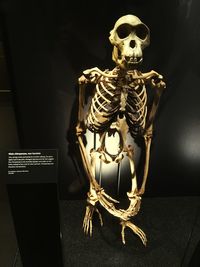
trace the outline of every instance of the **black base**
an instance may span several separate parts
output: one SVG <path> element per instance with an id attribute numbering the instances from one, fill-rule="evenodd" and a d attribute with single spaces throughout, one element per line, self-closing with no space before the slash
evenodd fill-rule
<path id="1" fill-rule="evenodd" d="M 24 267 L 62 267 L 62 260 L 60 238 L 59 206 L 58 204 L 57 183 L 40 184 L 11 184 L 7 185 L 8 192 L 11 208 L 16 233 L 17 241 L 19 248 L 19 252 L 23 266 Z M 16 266 L 20 266 L 18 262 L 18 257 L 16 257 Z"/>
<path id="2" fill-rule="evenodd" d="M 160 266 L 164 267 L 173 266 L 188 266 L 194 252 L 197 243 L 200 238 L 200 197 L 169 197 L 167 198 L 147 198 L 142 200 L 142 204 L 140 212 L 133 220 L 135 224 L 143 229 L 147 236 L 148 240 L 147 247 L 144 247 L 138 237 L 128 229 L 125 230 L 126 238 L 126 246 L 121 243 L 121 228 L 118 220 L 103 210 L 102 211 L 105 226 L 101 227 L 96 216 L 93 225 L 93 234 L 92 238 L 85 236 L 82 229 L 82 222 L 85 210 L 86 201 L 62 201 L 61 204 L 62 241 L 63 245 L 64 266 L 90 266 L 113 266 L 145 266 Z"/>

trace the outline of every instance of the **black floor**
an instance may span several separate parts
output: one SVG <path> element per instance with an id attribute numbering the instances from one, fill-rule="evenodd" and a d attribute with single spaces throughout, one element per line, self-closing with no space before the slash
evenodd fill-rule
<path id="1" fill-rule="evenodd" d="M 64 261 L 64 266 L 79 266 L 83 267 L 103 266 L 113 267 L 117 266 L 148 267 L 173 267 L 188 266 L 197 244 L 200 239 L 200 198 L 196 197 L 170 197 L 168 198 L 149 198 L 143 199 L 140 213 L 135 218 L 134 223 L 145 231 L 148 239 L 147 247 L 144 247 L 139 239 L 130 230 L 126 229 L 126 239 L 127 243 L 125 246 L 121 243 L 120 234 L 121 229 L 117 220 L 103 211 L 104 222 L 104 226 L 100 227 L 97 218 L 94 221 L 93 237 L 91 238 L 84 235 L 82 229 L 82 221 L 85 209 L 85 201 L 65 201 L 61 202 L 62 232 L 62 237 Z"/>
<path id="2" fill-rule="evenodd" d="M 193 263 L 190 265 L 193 254 L 200 239 L 200 197 L 171 197 L 167 198 L 144 198 L 142 204 L 142 209 L 133 222 L 142 228 L 147 235 L 148 239 L 147 247 L 144 247 L 138 237 L 133 234 L 130 230 L 126 229 L 126 237 L 127 245 L 121 244 L 120 233 L 121 229 L 117 220 L 115 219 L 106 212 L 102 210 L 102 214 L 104 219 L 104 226 L 100 227 L 97 218 L 94 218 L 94 222 L 93 237 L 88 237 L 83 234 L 82 227 L 82 219 L 84 215 L 85 207 L 85 201 L 60 201 L 61 212 L 62 244 L 64 263 L 64 267 L 83 266 L 91 267 L 95 266 L 104 267 L 116 267 L 120 266 L 127 267 L 194 267 L 200 266 Z M 22 267 L 19 254 L 13 267 Z"/>

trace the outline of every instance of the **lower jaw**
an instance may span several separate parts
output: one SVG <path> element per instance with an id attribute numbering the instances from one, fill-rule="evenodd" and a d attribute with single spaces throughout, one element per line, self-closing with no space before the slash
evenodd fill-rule
<path id="1" fill-rule="evenodd" d="M 124 65 L 123 63 L 123 68 L 126 69 L 136 69 L 142 64 L 138 63 L 125 63 Z"/>

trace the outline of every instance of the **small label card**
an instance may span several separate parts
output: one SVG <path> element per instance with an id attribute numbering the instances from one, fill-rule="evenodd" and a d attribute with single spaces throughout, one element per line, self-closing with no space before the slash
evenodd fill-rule
<path id="1" fill-rule="evenodd" d="M 26 150 L 22 149 L 24 150 L 10 151 L 8 153 L 8 183 L 46 183 L 57 182 L 57 150 L 49 149 L 35 150 Z"/>

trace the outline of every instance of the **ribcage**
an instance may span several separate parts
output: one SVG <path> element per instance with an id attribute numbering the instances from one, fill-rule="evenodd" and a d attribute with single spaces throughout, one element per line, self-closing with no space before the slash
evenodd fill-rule
<path id="1" fill-rule="evenodd" d="M 126 106 L 126 117 L 127 123 L 129 127 L 129 130 L 133 136 L 135 136 L 141 133 L 145 128 L 147 111 L 147 98 L 146 89 L 145 85 L 140 84 L 142 85 L 138 85 L 133 89 L 132 87 L 128 94 Z"/>
<path id="2" fill-rule="evenodd" d="M 125 116 L 131 134 L 135 136 L 141 132 L 141 130 L 145 128 L 147 109 L 146 104 L 147 100 L 146 89 L 143 84 L 139 84 L 135 86 L 119 84 L 112 78 L 105 77 L 101 76 L 101 77 L 96 85 L 95 93 L 91 100 L 91 103 L 88 110 L 86 120 L 86 126 L 92 131 L 100 132 L 104 131 L 109 128 L 110 124 L 117 119 L 117 116 Z"/>
<path id="3" fill-rule="evenodd" d="M 113 82 L 114 81 L 109 78 L 101 77 L 99 81 L 96 85 L 96 89 L 90 105 L 86 119 L 86 124 L 88 128 L 92 131 L 100 132 L 105 130 L 109 126 L 116 115 L 119 109 L 120 103 L 120 99 L 117 92 L 116 91 L 116 87 Z"/>

